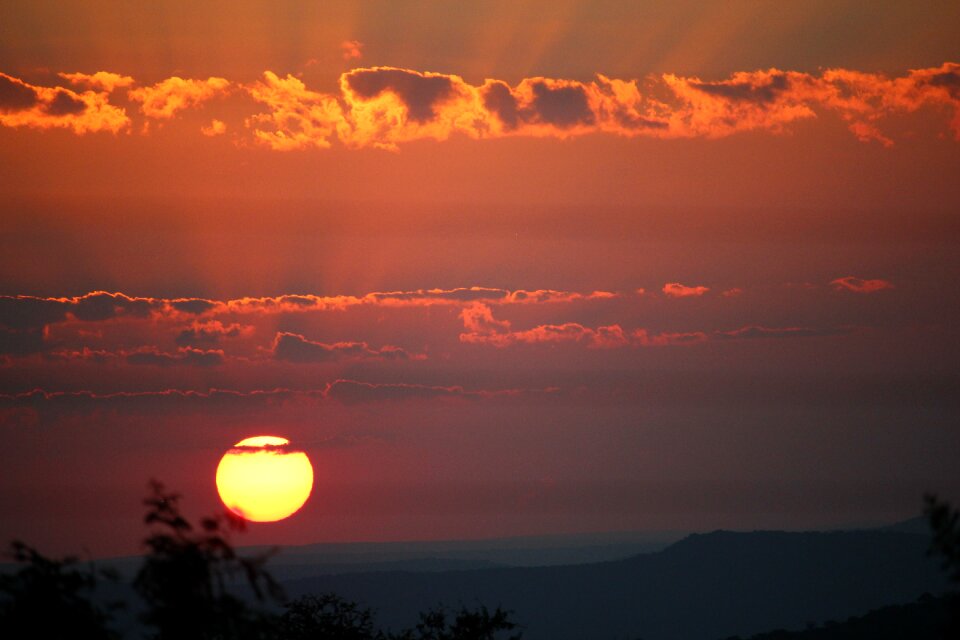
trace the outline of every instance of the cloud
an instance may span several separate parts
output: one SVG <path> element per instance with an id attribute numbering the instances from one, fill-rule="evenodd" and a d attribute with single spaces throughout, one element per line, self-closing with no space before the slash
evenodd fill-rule
<path id="1" fill-rule="evenodd" d="M 564 130 L 578 125 L 589 126 L 595 123 L 596 117 L 590 106 L 586 90 L 583 84 L 576 82 L 539 78 L 534 80 L 525 80 L 521 85 L 524 89 L 529 87 L 530 94 L 527 100 L 528 105 L 526 109 L 530 122 L 549 124 Z"/>
<path id="2" fill-rule="evenodd" d="M 486 344 L 501 348 L 519 344 L 565 343 L 569 342 L 580 343 L 593 348 L 612 348 L 627 345 L 628 341 L 619 325 L 602 326 L 595 329 L 586 327 L 578 323 L 540 325 L 528 330 L 484 333 L 467 331 L 459 335 L 460 342 L 472 344 Z"/>
<path id="3" fill-rule="evenodd" d="M 64 350 L 51 352 L 44 355 L 44 359 L 57 362 L 86 361 L 101 364 L 113 361 L 120 356 L 112 352 L 100 349 L 91 349 L 86 346 L 78 350 Z"/>
<path id="4" fill-rule="evenodd" d="M 663 138 L 720 138 L 751 130 L 783 134 L 795 123 L 830 116 L 839 118 L 859 140 L 892 146 L 895 140 L 883 129 L 886 119 L 927 109 L 927 118 L 949 113 L 947 127 L 960 142 L 960 63 L 946 62 L 938 67 L 912 70 L 898 78 L 846 69 L 828 69 L 819 74 L 777 69 L 739 71 L 718 80 L 666 73 L 641 79 L 617 79 L 598 74 L 590 81 L 541 77 L 523 78 L 514 85 L 494 78 L 474 86 L 458 75 L 384 66 L 351 69 L 340 76 L 337 90 L 329 93 L 309 90 L 301 79 L 267 70 L 258 82 L 237 85 L 223 78 L 191 79 L 172 77 L 150 86 L 128 89 L 128 98 L 141 103 L 141 112 L 151 119 L 168 119 L 239 87 L 268 110 L 247 116 L 244 123 L 256 142 L 281 151 L 327 148 L 338 142 L 350 148 L 375 147 L 396 150 L 401 143 L 422 139 L 445 140 L 456 134 L 478 139 L 518 136 L 565 138 L 595 133 Z M 94 74 L 60 73 L 73 86 L 91 89 L 79 93 L 63 87 L 39 87 L 0 73 L 0 124 L 15 127 L 66 127 L 80 133 L 91 131 L 120 131 L 131 124 L 124 111 L 108 103 L 109 93 L 135 83 L 131 77 L 102 70 Z M 357 59 L 363 43 L 348 41 L 341 44 L 347 59 Z M 205 135 L 221 133 L 224 127 L 216 120 L 201 128 Z"/>
<path id="5" fill-rule="evenodd" d="M 113 91 L 117 88 L 123 88 L 131 85 L 135 82 L 132 77 L 104 71 L 99 71 L 93 74 L 87 74 L 78 72 L 74 73 L 58 73 L 58 76 L 65 79 L 73 85 L 80 86 L 109 93 Z"/>
<path id="6" fill-rule="evenodd" d="M 214 346 L 220 343 L 222 338 L 234 338 L 244 335 L 249 335 L 253 333 L 254 327 L 247 325 L 241 325 L 237 323 L 224 324 L 215 320 L 202 323 L 195 323 L 190 328 L 184 329 L 178 334 L 175 340 L 179 346 Z"/>
<path id="7" fill-rule="evenodd" d="M 752 74 L 739 74 L 731 80 L 718 82 L 708 82 L 690 81 L 689 85 L 697 90 L 708 94 L 722 97 L 735 102 L 771 103 L 780 95 L 786 92 L 789 87 L 789 80 L 787 75 L 776 70 L 766 73 L 760 72 Z"/>
<path id="8" fill-rule="evenodd" d="M 117 292 L 94 291 L 84 295 L 66 298 L 27 296 L 0 296 L 0 326 L 18 330 L 43 328 L 49 325 L 76 319 L 85 322 L 106 321 L 121 317 L 134 318 L 167 317 L 173 320 L 182 319 L 182 315 L 211 317 L 220 314 L 245 315 L 274 315 L 326 311 L 341 311 L 358 306 L 411 307 L 451 306 L 467 307 L 477 302 L 488 304 L 545 304 L 608 299 L 617 295 L 610 292 L 581 293 L 555 290 L 510 290 L 473 286 L 448 289 L 423 289 L 407 291 L 372 292 L 359 296 L 284 295 L 269 297 L 250 297 L 222 300 L 199 298 L 165 298 L 136 297 Z"/>
<path id="9" fill-rule="evenodd" d="M 469 335 L 489 335 L 509 331 L 511 324 L 507 321 L 493 319 L 492 311 L 489 306 L 480 303 L 476 303 L 462 310 L 460 316 L 464 324 L 464 328 Z M 462 335 L 460 340 L 464 341 Z"/>
<path id="10" fill-rule="evenodd" d="M 54 116 L 78 115 L 84 112 L 86 108 L 86 104 L 78 98 L 73 96 L 65 90 L 57 90 L 53 98 L 45 105 L 44 109 L 47 114 Z"/>
<path id="11" fill-rule="evenodd" d="M 16 78 L 0 73 L 0 112 L 13 112 L 26 110 L 31 108 L 40 101 L 36 91 L 29 85 Z"/>
<path id="12" fill-rule="evenodd" d="M 665 284 L 662 289 L 663 293 L 669 297 L 679 298 L 688 297 L 699 297 L 711 290 L 705 286 L 688 286 L 675 282 Z"/>
<path id="13" fill-rule="evenodd" d="M 366 69 L 357 69 L 344 74 L 341 79 L 341 84 L 348 99 L 352 104 L 367 103 L 388 93 L 398 98 L 409 119 L 419 122 L 431 120 L 436 117 L 439 104 L 451 97 L 455 91 L 455 77 L 441 74 L 417 72 L 403 69 L 384 67 Z"/>
<path id="14" fill-rule="evenodd" d="M 507 294 L 505 302 L 521 304 L 538 304 L 560 302 L 570 302 L 588 300 L 610 299 L 618 297 L 617 293 L 605 291 L 595 291 L 587 294 L 575 292 L 547 289 L 539 289 L 537 290 L 516 290 Z"/>
<path id="15" fill-rule="evenodd" d="M 77 134 L 105 131 L 116 133 L 128 127 L 130 123 L 124 109 L 109 104 L 109 90 L 91 90 L 79 92 L 63 87 L 47 87 L 32 85 L 9 75 L 0 72 L 0 125 L 17 128 L 22 127 L 43 129 L 56 128 L 72 129 Z"/>
<path id="16" fill-rule="evenodd" d="M 184 79 L 174 76 L 153 85 L 129 90 L 128 95 L 130 100 L 141 103 L 141 112 L 153 119 L 170 119 L 182 110 L 194 108 L 215 97 L 225 95 L 231 83 L 224 78 L 212 77 L 205 80 Z"/>
<path id="17" fill-rule="evenodd" d="M 365 342 L 340 342 L 329 344 L 311 341 L 298 334 L 281 332 L 276 335 L 272 351 L 275 359 L 288 362 L 299 363 L 320 363 L 336 361 L 343 359 L 364 359 L 405 360 L 411 357 L 404 349 L 392 346 L 385 346 L 378 349 L 373 349 Z"/>
<path id="18" fill-rule="evenodd" d="M 202 350 L 189 347 L 179 348 L 177 353 L 172 354 L 161 352 L 153 348 L 144 349 L 126 354 L 125 359 L 126 363 L 132 365 L 140 365 L 164 367 L 179 365 L 202 367 L 209 367 L 222 365 L 225 361 L 223 350 Z"/>
<path id="19" fill-rule="evenodd" d="M 396 150 L 398 143 L 420 139 L 445 140 L 455 133 L 461 133 L 475 138 L 483 135 L 486 128 L 487 114 L 482 106 L 477 89 L 458 76 L 390 67 L 357 68 L 343 74 L 340 79 L 341 98 L 345 105 L 343 113 L 345 127 L 339 130 L 342 142 L 353 147 L 371 146 Z"/>
<path id="20" fill-rule="evenodd" d="M 713 335 L 720 340 L 737 340 L 791 338 L 834 336 L 850 333 L 850 329 L 842 328 L 829 328 L 819 329 L 803 327 L 770 328 L 757 325 L 750 325 L 728 331 L 718 331 Z"/>
<path id="21" fill-rule="evenodd" d="M 337 400 L 344 403 L 352 403 L 378 401 L 390 401 L 414 399 L 453 398 L 490 398 L 500 396 L 515 396 L 523 392 L 515 389 L 495 390 L 467 390 L 460 386 L 436 386 L 402 383 L 371 383 L 352 380 L 339 379 L 329 384 L 325 392 L 325 397 Z"/>
<path id="22" fill-rule="evenodd" d="M 227 126 L 223 121 L 216 119 L 212 119 L 209 125 L 201 127 L 201 133 L 206 136 L 212 137 L 224 134 L 226 131 Z"/>
<path id="23" fill-rule="evenodd" d="M 420 305 L 428 305 L 434 303 L 444 304 L 449 303 L 471 303 L 477 301 L 496 301 L 509 299 L 511 294 L 508 290 L 473 286 L 450 289 L 422 289 L 410 291 L 376 292 L 367 294 L 363 299 L 381 304 L 392 305 L 403 305 L 407 304 Z"/>
<path id="24" fill-rule="evenodd" d="M 459 336 L 460 342 L 470 344 L 483 344 L 501 348 L 519 344 L 541 344 L 580 343 L 592 348 L 617 348 L 630 344 L 630 339 L 618 324 L 591 328 L 578 323 L 544 324 L 525 330 L 512 330 L 509 322 L 495 319 L 490 308 L 482 303 L 476 303 L 461 312 L 460 317 L 464 324 L 464 330 Z"/>
<path id="25" fill-rule="evenodd" d="M 361 59 L 363 55 L 362 51 L 364 44 L 357 40 L 347 40 L 342 42 L 340 46 L 344 60 L 348 60 Z"/>
<path id="26" fill-rule="evenodd" d="M 867 294 L 894 288 L 894 285 L 889 281 L 881 279 L 873 279 L 867 280 L 851 276 L 841 277 L 830 282 L 834 289 L 840 291 L 848 291 Z"/>
<path id="27" fill-rule="evenodd" d="M 0 325 L 15 329 L 39 329 L 53 323 L 65 321 L 70 318 L 85 321 L 102 321 L 121 316 L 145 317 L 162 308 L 162 302 L 153 298 L 137 298 L 118 293 L 98 291 L 71 298 L 43 298 L 31 296 L 0 296 Z"/>
<path id="28" fill-rule="evenodd" d="M 198 315 L 211 310 L 219 306 L 216 302 L 209 300 L 197 298 L 170 299 L 169 306 L 178 311 Z"/>
<path id="29" fill-rule="evenodd" d="M 529 330 L 513 331 L 509 322 L 495 319 L 490 308 L 486 304 L 475 303 L 461 312 L 460 317 L 464 324 L 464 330 L 459 337 L 460 342 L 471 344 L 486 344 L 501 348 L 517 344 L 580 342 L 592 347 L 609 347 L 620 346 L 626 342 L 621 328 L 616 325 L 591 329 L 577 323 L 540 325 Z"/>
<path id="30" fill-rule="evenodd" d="M 645 329 L 640 328 L 633 331 L 630 335 L 633 346 L 648 347 L 691 345 L 701 343 L 709 339 L 705 333 L 701 332 L 665 332 L 654 335 L 652 335 Z"/>
<path id="31" fill-rule="evenodd" d="M 290 75 L 282 78 L 270 71 L 265 71 L 262 80 L 247 87 L 248 92 L 255 101 L 265 105 L 269 108 L 269 112 L 254 115 L 247 119 L 246 126 L 251 128 L 256 141 L 278 151 L 286 151 L 313 148 L 329 148 L 339 131 L 346 136 L 347 126 L 339 103 L 334 96 L 307 90 L 302 81 Z"/>

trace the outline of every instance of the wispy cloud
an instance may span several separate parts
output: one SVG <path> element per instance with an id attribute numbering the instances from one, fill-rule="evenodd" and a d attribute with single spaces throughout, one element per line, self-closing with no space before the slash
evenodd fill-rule
<path id="1" fill-rule="evenodd" d="M 853 276 L 846 276 L 829 282 L 837 291 L 848 291 L 858 293 L 873 293 L 894 288 L 893 283 L 883 279 L 863 279 Z"/>
<path id="2" fill-rule="evenodd" d="M 675 298 L 698 297 L 703 295 L 710 290 L 708 287 L 699 285 L 695 286 L 689 286 L 676 282 L 664 284 L 662 291 L 666 296 Z"/>

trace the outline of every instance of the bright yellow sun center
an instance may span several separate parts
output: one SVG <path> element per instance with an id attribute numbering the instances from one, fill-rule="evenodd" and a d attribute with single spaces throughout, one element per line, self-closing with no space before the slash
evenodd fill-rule
<path id="1" fill-rule="evenodd" d="M 273 436 L 256 436 L 239 441 L 221 459 L 216 472 L 216 483 L 221 500 L 231 511 L 248 520 L 258 522 L 267 522 L 280 520 L 293 514 L 305 503 L 311 492 L 313 484 L 313 469 L 307 455 L 301 451 L 288 451 L 289 440 Z"/>

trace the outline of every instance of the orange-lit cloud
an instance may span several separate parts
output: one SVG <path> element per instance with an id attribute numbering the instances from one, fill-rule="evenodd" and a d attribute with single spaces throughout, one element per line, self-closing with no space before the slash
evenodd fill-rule
<path id="1" fill-rule="evenodd" d="M 207 322 L 194 322 L 191 327 L 181 330 L 176 339 L 176 343 L 181 346 L 217 345 L 225 338 L 233 338 L 252 335 L 255 327 L 235 323 L 225 324 L 219 321 L 212 320 Z"/>
<path id="2" fill-rule="evenodd" d="M 756 325 L 750 325 L 728 331 L 719 331 L 715 333 L 716 339 L 725 340 L 736 339 L 740 340 L 809 337 L 817 337 L 841 335 L 851 332 L 847 328 L 824 328 L 820 329 L 807 327 L 793 327 L 773 328 Z"/>
<path id="3" fill-rule="evenodd" d="M 316 94 L 315 101 L 327 97 L 341 105 L 340 126 L 329 125 L 328 145 L 335 130 L 347 146 L 375 146 L 394 149 L 402 142 L 426 138 L 442 140 L 459 133 L 476 139 L 507 136 L 566 137 L 598 132 L 627 136 L 648 136 L 664 138 L 723 137 L 744 131 L 764 130 L 775 134 L 785 132 L 790 124 L 834 111 L 860 140 L 892 144 L 892 140 L 880 132 L 877 123 L 892 115 L 915 112 L 926 106 L 939 106 L 952 111 L 951 129 L 960 141 L 960 97 L 957 90 L 960 65 L 948 62 L 937 68 L 913 71 L 901 78 L 832 69 L 819 76 L 775 69 L 737 73 L 719 82 L 668 74 L 639 81 L 614 79 L 601 75 L 588 82 L 542 77 L 525 78 L 514 86 L 498 80 L 487 80 L 481 85 L 470 85 L 459 76 L 388 67 L 355 69 L 341 76 L 339 97 Z M 286 137 L 294 134 L 281 123 L 273 122 Z M 281 149 L 304 148 L 303 144 L 274 146 Z"/>
<path id="4" fill-rule="evenodd" d="M 225 133 L 227 128 L 225 122 L 217 119 L 212 119 L 209 125 L 201 126 L 201 133 L 206 136 L 211 137 L 221 135 Z"/>
<path id="5" fill-rule="evenodd" d="M 521 305 L 550 304 L 611 299 L 617 294 L 601 291 L 586 293 L 543 289 L 534 291 L 501 289 L 474 286 L 448 289 L 423 289 L 407 291 L 373 292 L 358 296 L 285 295 L 269 297 L 249 297 L 226 300 L 214 300 L 202 298 L 162 298 L 129 296 L 125 294 L 97 291 L 73 297 L 0 296 L 0 329 L 16 331 L 36 331 L 52 324 L 73 320 L 88 322 L 104 321 L 122 317 L 183 319 L 208 318 L 220 314 L 263 315 L 325 311 L 342 311 L 352 307 L 365 306 L 395 307 L 468 306 L 478 302 L 490 305 Z M 241 331 L 245 329 L 205 321 L 192 325 L 184 339 L 202 339 L 203 335 L 230 336 L 225 331 Z"/>
<path id="6" fill-rule="evenodd" d="M 501 348 L 521 344 L 546 344 L 577 343 L 592 348 L 608 349 L 631 346 L 640 347 L 690 344 L 707 340 L 707 335 L 701 332 L 683 333 L 663 333 L 651 336 L 644 328 L 628 333 L 618 324 L 590 328 L 579 323 L 545 324 L 524 330 L 512 330 L 510 322 L 495 319 L 490 308 L 483 304 L 477 303 L 462 311 L 460 316 L 464 323 L 464 330 L 459 337 L 461 342 L 469 344 L 482 344 Z"/>
<path id="7" fill-rule="evenodd" d="M 59 73 L 58 75 L 74 85 L 85 87 L 96 90 L 100 90 L 109 93 L 113 91 L 117 88 L 125 88 L 135 83 L 132 77 L 104 71 L 99 71 L 93 74 L 87 74 L 78 72 L 72 73 Z"/>
<path id="8" fill-rule="evenodd" d="M 205 80 L 184 79 L 174 76 L 150 86 L 128 90 L 129 100 L 142 103 L 140 110 L 150 118 L 167 119 L 174 117 L 177 113 L 186 109 L 194 108 L 213 98 L 226 93 L 230 86 L 230 82 L 224 78 L 212 77 Z"/>
<path id="9" fill-rule="evenodd" d="M 71 129 L 78 134 L 102 131 L 116 133 L 128 127 L 130 123 L 124 109 L 109 104 L 109 91 L 90 90 L 79 92 L 63 87 L 46 87 L 33 85 L 0 72 L 0 125 L 11 127 L 25 127 L 42 129 L 55 128 Z"/>
<path id="10" fill-rule="evenodd" d="M 884 125 L 892 117 L 927 110 L 927 118 L 946 113 L 952 137 L 960 142 L 960 63 L 947 62 L 937 67 L 913 70 L 898 78 L 846 69 L 828 69 L 819 75 L 778 69 L 735 72 L 726 79 L 710 80 L 667 73 L 638 80 L 615 79 L 599 74 L 591 81 L 541 77 L 524 78 L 514 85 L 492 78 L 476 86 L 455 75 L 384 66 L 353 69 L 341 75 L 337 93 L 310 91 L 301 79 L 265 71 L 260 81 L 238 87 L 268 110 L 250 115 L 244 121 L 254 141 L 280 151 L 329 147 L 336 142 L 352 148 L 369 146 L 395 150 L 404 142 L 424 139 L 445 140 L 456 134 L 477 139 L 517 136 L 564 138 L 594 133 L 665 138 L 719 138 L 747 131 L 786 132 L 795 122 L 838 116 L 859 140 L 893 146 L 894 138 Z M 107 103 L 109 91 L 134 84 L 131 77 L 103 71 L 93 74 L 61 73 L 72 84 L 93 89 L 80 94 L 64 88 L 37 87 L 0 74 L 0 123 L 9 126 L 65 126 L 79 132 L 123 129 L 129 122 L 122 110 Z M 148 118 L 167 119 L 230 91 L 234 85 L 224 78 L 190 79 L 171 77 L 154 85 L 129 89 L 129 99 L 142 103 L 141 110 Z M 360 42 L 343 42 L 345 56 L 360 53 Z M 204 134 L 220 133 L 221 125 L 204 126 Z"/>
<path id="11" fill-rule="evenodd" d="M 363 54 L 362 51 L 364 44 L 357 40 L 346 40 L 341 43 L 341 48 L 343 59 L 348 61 L 362 58 Z"/>
<path id="12" fill-rule="evenodd" d="M 560 343 L 571 342 L 580 343 L 593 348 L 611 348 L 625 346 L 629 342 L 622 329 L 619 325 L 602 326 L 594 329 L 575 323 L 540 325 L 529 330 L 484 333 L 466 332 L 460 334 L 460 342 L 472 344 L 486 344 L 501 348 L 517 344 Z"/>
<path id="13" fill-rule="evenodd" d="M 275 359 L 284 361 L 303 364 L 308 363 L 332 362 L 343 359 L 361 359 L 406 360 L 411 357 L 405 350 L 392 346 L 385 346 L 378 349 L 373 349 L 365 342 L 342 342 L 327 344 L 308 340 L 302 335 L 286 332 L 281 332 L 276 335 L 272 352 Z"/>
<path id="14" fill-rule="evenodd" d="M 688 286 L 676 282 L 665 284 L 662 289 L 663 293 L 668 296 L 676 298 L 689 297 L 698 297 L 703 295 L 709 291 L 709 288 L 705 286 Z"/>
<path id="15" fill-rule="evenodd" d="M 484 135 L 488 122 L 488 115 L 481 105 L 477 90 L 458 76 L 385 67 L 355 69 L 342 75 L 340 81 L 342 99 L 346 105 L 343 113 L 346 126 L 341 132 L 341 140 L 349 146 L 370 146 L 395 149 L 399 143 L 421 139 L 445 140 L 455 133 L 460 133 L 476 138 Z"/>
<path id="16" fill-rule="evenodd" d="M 302 81 L 290 75 L 283 78 L 267 70 L 262 80 L 249 86 L 248 91 L 254 100 L 268 106 L 271 111 L 250 116 L 246 125 L 251 128 L 256 141 L 277 150 L 284 151 L 312 148 L 328 148 L 340 129 L 346 134 L 346 125 L 340 105 L 333 96 L 307 90 Z"/>
<path id="17" fill-rule="evenodd" d="M 881 279 L 871 279 L 867 280 L 851 276 L 846 276 L 829 282 L 836 290 L 843 291 L 849 291 L 859 293 L 871 293 L 894 288 L 894 285 L 889 281 Z"/>
<path id="18" fill-rule="evenodd" d="M 464 324 L 464 331 L 459 335 L 460 342 L 474 344 L 487 344 L 498 347 L 504 347 L 516 344 L 579 342 L 595 348 L 607 348 L 624 346 L 628 341 L 619 325 L 602 326 L 595 329 L 586 327 L 578 323 L 542 325 L 526 330 L 512 332 L 510 322 L 494 319 L 491 308 L 481 303 L 475 303 L 461 312 L 460 316 Z"/>

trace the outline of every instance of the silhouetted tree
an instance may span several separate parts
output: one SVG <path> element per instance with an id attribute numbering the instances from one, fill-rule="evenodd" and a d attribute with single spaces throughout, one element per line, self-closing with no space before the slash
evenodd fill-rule
<path id="1" fill-rule="evenodd" d="M 11 545 L 11 555 L 15 561 L 26 565 L 14 574 L 0 575 L 0 635 L 11 640 L 41 639 L 58 640 L 109 640 L 119 637 L 109 627 L 109 611 L 92 603 L 89 598 L 96 587 L 98 576 L 113 578 L 108 573 L 76 567 L 77 559 L 69 557 L 58 560 L 48 558 L 22 542 L 14 541 Z"/>
<path id="2" fill-rule="evenodd" d="M 925 499 L 925 513 L 929 521 L 932 531 L 931 552 L 940 554 L 943 568 L 955 584 L 960 584 L 960 512 L 952 508 L 948 502 L 940 500 L 935 494 L 926 494 Z M 951 618 L 949 633 L 950 638 L 960 638 L 960 594 L 953 592 L 946 596 Z"/>
<path id="3" fill-rule="evenodd" d="M 148 509 L 144 522 L 155 529 L 145 542 L 149 552 L 134 582 L 135 588 L 149 606 L 141 619 L 157 629 L 157 640 L 241 640 L 269 637 L 271 623 L 268 616 L 250 609 L 244 601 L 227 590 L 228 582 L 234 575 L 241 574 L 259 599 L 269 596 L 280 599 L 280 587 L 262 567 L 268 556 L 246 558 L 239 556 L 229 542 L 229 533 L 245 529 L 244 521 L 230 513 L 201 520 L 200 531 L 196 531 L 179 512 L 179 495 L 167 492 L 161 483 L 153 481 L 151 485 L 152 494 L 144 502 Z"/>
<path id="4" fill-rule="evenodd" d="M 523 634 L 519 631 L 513 635 L 505 635 L 519 626 L 510 619 L 510 612 L 498 608 L 491 613 L 484 605 L 473 611 L 462 607 L 452 620 L 449 620 L 447 611 L 441 607 L 420 614 L 420 621 L 416 626 L 414 631 L 395 636 L 396 640 L 520 640 Z"/>
<path id="5" fill-rule="evenodd" d="M 939 500 L 935 494 L 926 494 L 925 499 L 925 513 L 932 529 L 933 539 L 931 546 L 932 551 L 941 555 L 943 567 L 954 582 L 960 582 L 960 512 L 952 508 L 948 502 Z"/>
<path id="6" fill-rule="evenodd" d="M 330 592 L 320 595 L 306 595 L 287 603 L 285 613 L 279 618 L 277 628 L 278 637 L 284 640 L 377 640 L 385 637 L 382 633 L 374 629 L 373 615 L 370 610 Z"/>

